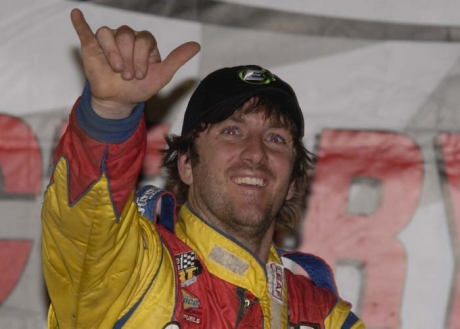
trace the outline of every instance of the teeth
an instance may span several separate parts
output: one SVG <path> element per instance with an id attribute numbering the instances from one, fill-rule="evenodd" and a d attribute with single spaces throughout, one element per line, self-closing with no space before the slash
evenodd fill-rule
<path id="1" fill-rule="evenodd" d="M 259 178 L 247 177 L 239 177 L 234 179 L 235 183 L 240 185 L 241 184 L 251 185 L 261 187 L 263 187 L 263 180 Z"/>

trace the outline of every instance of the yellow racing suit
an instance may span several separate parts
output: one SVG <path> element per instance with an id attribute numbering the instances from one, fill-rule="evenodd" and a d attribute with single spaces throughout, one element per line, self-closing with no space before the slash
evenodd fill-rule
<path id="1" fill-rule="evenodd" d="M 170 329 L 179 328 L 306 328 L 364 328 L 364 324 L 350 310 L 351 306 L 339 298 L 330 268 L 320 259 L 312 255 L 297 253 L 283 253 L 272 244 L 268 263 L 264 264 L 246 248 L 233 239 L 209 225 L 186 204 L 176 213 L 174 209 L 174 196 L 150 186 L 135 193 L 136 179 L 142 167 L 146 144 L 146 130 L 142 112 L 143 104 L 139 105 L 128 119 L 110 120 L 99 118 L 90 107 L 90 91 L 87 85 L 82 98 L 76 104 L 70 116 L 69 124 L 55 151 L 53 173 L 46 191 L 42 212 L 43 233 L 42 252 L 44 275 L 51 302 L 48 319 L 50 328 L 166 328 Z M 282 256 L 288 257 L 299 263 L 308 273 L 310 278 L 294 274 L 282 265 Z"/>

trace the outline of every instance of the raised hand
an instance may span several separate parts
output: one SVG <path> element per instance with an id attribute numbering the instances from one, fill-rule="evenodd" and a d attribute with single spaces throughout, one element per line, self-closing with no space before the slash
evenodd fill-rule
<path id="1" fill-rule="evenodd" d="M 71 13 L 71 19 L 75 30 L 80 40 L 82 52 L 83 63 L 86 76 L 91 86 L 92 96 L 91 102 L 94 110 L 101 116 L 107 118 L 123 118 L 128 116 L 137 103 L 146 101 L 154 95 L 169 82 L 178 69 L 199 52 L 200 46 L 195 42 L 186 42 L 175 49 L 162 61 L 154 36 L 148 31 L 135 31 L 127 26 L 122 26 L 115 30 L 104 27 L 99 28 L 95 35 L 92 31 L 80 10 L 74 9 Z"/>

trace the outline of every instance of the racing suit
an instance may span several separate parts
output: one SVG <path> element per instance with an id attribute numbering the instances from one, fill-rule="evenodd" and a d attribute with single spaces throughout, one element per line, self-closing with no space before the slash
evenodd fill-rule
<path id="1" fill-rule="evenodd" d="M 146 129 L 143 117 L 143 104 L 138 105 L 128 119 L 110 120 L 99 118 L 90 106 L 90 91 L 88 85 L 71 112 L 68 128 L 57 146 L 53 160 L 54 170 L 46 192 L 42 212 L 43 233 L 42 254 L 44 274 L 51 302 L 48 319 L 50 328 L 297 328 L 364 328 L 363 323 L 350 310 L 351 306 L 338 297 L 331 270 L 323 261 L 311 254 L 283 253 L 272 244 L 268 262 L 264 264 L 246 248 L 233 239 L 209 225 L 185 203 L 176 215 L 173 196 L 155 188 L 146 187 L 135 193 L 136 181 L 142 166 L 146 145 Z M 311 279 L 295 274 L 282 266 L 282 255 L 291 258 L 306 269 Z M 161 213 L 155 212 L 161 199 Z"/>

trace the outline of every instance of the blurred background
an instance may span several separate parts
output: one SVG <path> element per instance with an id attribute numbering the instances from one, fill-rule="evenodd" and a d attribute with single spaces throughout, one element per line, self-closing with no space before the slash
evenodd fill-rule
<path id="1" fill-rule="evenodd" d="M 146 114 L 149 124 L 147 157 L 140 183 L 162 185 L 164 181 L 159 166 L 164 133 L 179 133 L 186 104 L 196 84 L 211 71 L 226 66 L 258 63 L 290 83 L 296 92 L 305 117 L 305 145 L 319 156 L 304 217 L 300 229 L 281 240 L 286 246 L 322 256 L 333 267 L 341 296 L 352 303 L 354 311 L 363 318 L 369 328 L 460 328 L 460 2 L 449 0 L 344 0 L 274 0 L 99 0 L 93 1 L 17 0 L 0 2 L 0 328 L 46 328 L 48 301 L 41 271 L 41 232 L 40 211 L 43 195 L 49 180 L 53 149 L 66 126 L 68 115 L 85 82 L 79 57 L 79 43 L 69 18 L 71 8 L 80 7 L 94 31 L 103 24 L 113 28 L 126 24 L 138 30 L 150 30 L 156 37 L 163 58 L 180 43 L 193 40 L 203 45 L 200 54 L 182 68 L 167 87 L 147 105 Z"/>

